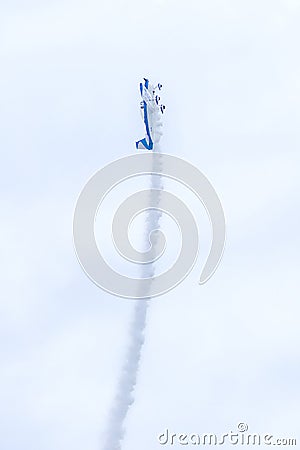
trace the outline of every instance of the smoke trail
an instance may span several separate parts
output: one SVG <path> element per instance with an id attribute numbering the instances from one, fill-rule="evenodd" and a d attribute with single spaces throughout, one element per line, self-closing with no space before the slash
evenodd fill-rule
<path id="1" fill-rule="evenodd" d="M 117 392 L 109 419 L 109 425 L 106 436 L 106 441 L 103 450 L 121 450 L 122 442 L 125 432 L 124 423 L 130 408 L 134 400 L 134 393 L 141 357 L 142 350 L 145 338 L 145 333 L 147 313 L 150 297 L 143 300 L 136 300 L 134 308 L 134 316 L 130 328 L 129 345 L 119 381 L 118 380 Z M 150 232 L 159 228 L 159 220 L 161 216 L 161 212 L 153 209 L 147 212 L 144 243 L 147 243 Z M 151 175 L 151 195 L 154 205 L 158 208 L 160 199 L 160 193 L 163 188 L 162 178 L 158 175 Z M 154 263 L 142 265 L 142 278 L 152 278 L 155 272 Z M 157 143 L 155 152 L 159 152 L 159 147 Z M 153 172 L 156 172 L 155 162 L 153 164 Z"/>
<path id="2" fill-rule="evenodd" d="M 107 437 L 103 450 L 120 450 L 125 431 L 124 428 L 124 422 L 130 407 L 134 400 L 133 393 L 136 383 L 139 364 L 141 357 L 141 353 L 144 342 L 144 332 L 146 324 L 146 316 L 148 305 L 148 300 L 137 300 L 134 309 L 134 315 L 130 330 L 130 342 L 126 357 L 125 363 L 123 367 L 121 376 L 118 383 L 117 394 L 115 398 L 114 405 L 109 418 L 109 427 L 107 431 Z"/>

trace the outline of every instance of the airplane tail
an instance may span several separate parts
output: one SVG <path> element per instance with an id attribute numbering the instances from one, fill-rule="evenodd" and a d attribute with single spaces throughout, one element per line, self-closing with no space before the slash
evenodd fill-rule
<path id="1" fill-rule="evenodd" d="M 145 138 L 136 142 L 136 148 L 139 149 L 143 149 L 152 150 L 153 148 L 153 142 L 151 141 L 150 140 L 149 145 L 147 142 Z"/>

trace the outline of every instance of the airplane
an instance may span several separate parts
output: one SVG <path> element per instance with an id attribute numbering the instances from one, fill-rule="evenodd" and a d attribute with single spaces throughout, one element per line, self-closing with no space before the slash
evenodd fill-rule
<path id="1" fill-rule="evenodd" d="M 148 79 L 144 78 L 144 82 L 140 84 L 140 92 L 142 99 L 140 105 L 141 113 L 145 127 L 145 138 L 142 139 L 136 142 L 136 149 L 142 149 L 153 150 L 154 144 L 158 142 L 162 134 L 161 129 L 162 124 L 161 120 L 161 116 L 165 110 L 165 106 L 160 103 L 160 97 L 156 93 L 156 89 L 161 90 L 163 85 L 159 83 L 155 86 L 151 85 Z"/>

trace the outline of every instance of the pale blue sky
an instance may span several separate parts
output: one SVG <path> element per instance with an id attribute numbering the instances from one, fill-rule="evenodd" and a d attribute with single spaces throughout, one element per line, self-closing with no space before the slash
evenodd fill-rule
<path id="1" fill-rule="evenodd" d="M 203 287 L 196 284 L 208 249 L 209 226 L 201 206 L 183 189 L 171 185 L 193 209 L 203 230 L 199 262 L 183 284 L 150 305 L 146 338 L 135 403 L 128 418 L 124 450 L 159 450 L 156 436 L 168 427 L 176 432 L 227 432 L 244 420 L 252 432 L 270 432 L 279 437 L 299 437 L 299 425 L 299 162 L 300 77 L 299 40 L 300 3 L 295 0 L 225 1 L 120 1 L 78 1 L 2 2 L 0 9 L 0 72 L 1 224 L 1 270 L 0 331 L 1 335 L 0 406 L 0 447 L 7 450 L 99 450 L 126 346 L 133 303 L 107 295 L 90 282 L 78 264 L 72 244 L 72 216 L 78 194 L 89 177 L 106 163 L 135 152 L 134 142 L 144 133 L 138 107 L 140 77 L 147 75 L 164 84 L 163 98 L 167 106 L 161 149 L 188 160 L 209 176 L 222 201 L 227 221 L 227 244 L 223 260 L 214 277 Z"/>

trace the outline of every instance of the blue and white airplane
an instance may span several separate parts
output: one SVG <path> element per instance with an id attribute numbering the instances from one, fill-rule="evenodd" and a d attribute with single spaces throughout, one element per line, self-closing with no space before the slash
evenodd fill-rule
<path id="1" fill-rule="evenodd" d="M 140 84 L 140 91 L 142 99 L 140 104 L 141 112 L 143 120 L 145 127 L 145 137 L 142 139 L 136 142 L 136 149 L 142 149 L 153 150 L 154 144 L 158 142 L 162 134 L 161 129 L 162 126 L 161 117 L 165 109 L 165 106 L 160 104 L 160 97 L 156 93 L 156 89 L 161 90 L 162 86 L 161 83 L 154 87 L 154 86 L 150 84 L 148 79 L 144 78 L 144 82 Z"/>

